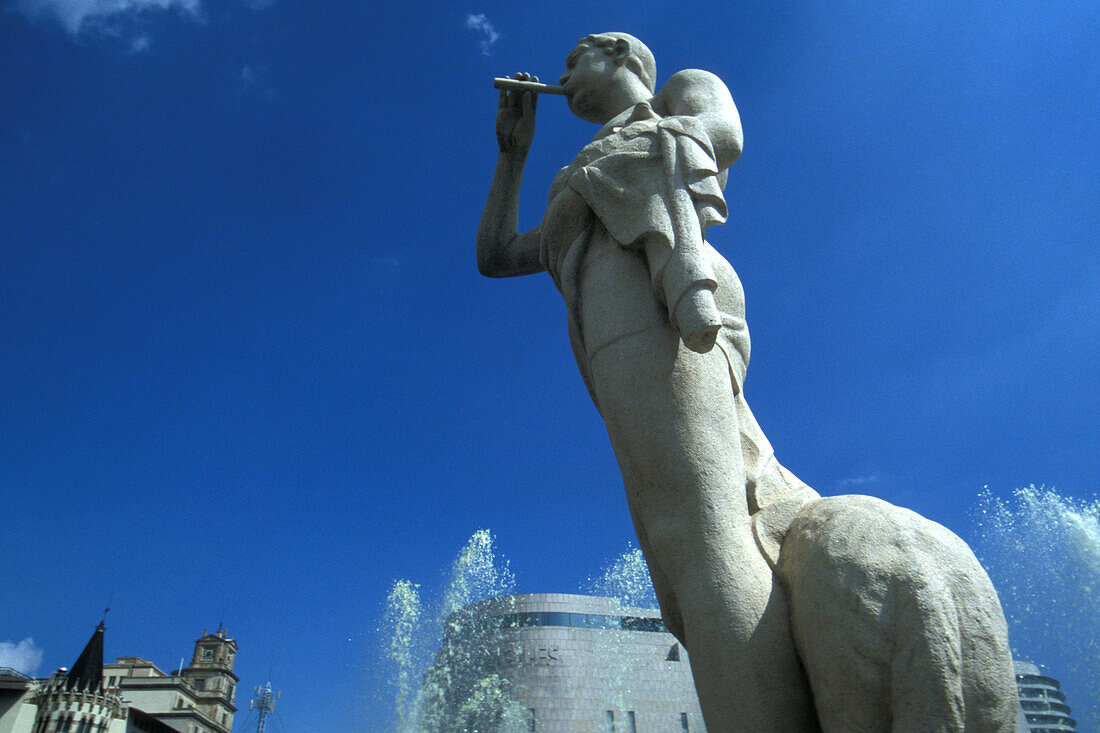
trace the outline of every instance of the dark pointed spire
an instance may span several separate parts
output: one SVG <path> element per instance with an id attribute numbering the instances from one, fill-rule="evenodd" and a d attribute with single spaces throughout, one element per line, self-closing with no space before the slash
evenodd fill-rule
<path id="1" fill-rule="evenodd" d="M 66 681 L 66 688 L 71 689 L 77 688 L 92 690 L 98 689 L 101 685 L 103 677 L 103 645 L 105 626 L 102 620 L 69 672 Z"/>

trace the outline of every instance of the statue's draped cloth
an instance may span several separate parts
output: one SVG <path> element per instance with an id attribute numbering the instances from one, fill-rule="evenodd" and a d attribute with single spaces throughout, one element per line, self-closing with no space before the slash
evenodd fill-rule
<path id="1" fill-rule="evenodd" d="M 612 343 L 655 327 L 683 332 L 674 315 L 684 294 L 701 288 L 706 294 L 693 317 L 721 323 L 715 350 L 698 356 L 681 347 L 679 358 L 724 359 L 739 424 L 727 426 L 744 457 L 744 486 L 752 513 L 786 496 L 811 490 L 776 462 L 770 445 L 740 393 L 751 351 L 742 286 L 732 266 L 704 240 L 708 226 L 725 222 L 728 212 L 722 189 L 724 184 L 709 137 L 702 123 L 694 116 L 658 116 L 648 102 L 637 103 L 623 124 L 606 128 L 556 175 L 550 191 L 550 202 L 567 187 L 580 195 L 595 215 L 592 224 L 573 242 L 542 241 L 540 257 L 568 305 L 570 338 L 580 371 L 592 397 L 609 426 L 621 423 L 601 405 L 590 367 L 597 354 Z M 623 287 L 624 279 L 634 284 L 648 279 L 649 288 Z"/>
<path id="2" fill-rule="evenodd" d="M 743 312 L 743 294 L 736 312 L 720 313 L 713 295 L 718 283 L 711 259 L 718 256 L 704 240 L 708 227 L 726 221 L 727 209 L 710 140 L 700 120 L 690 116 L 659 117 L 648 102 L 640 102 L 621 126 L 614 127 L 582 149 L 572 163 L 558 174 L 550 191 L 551 202 L 565 185 L 577 192 L 588 204 L 610 237 L 623 246 L 639 249 L 645 256 L 654 293 L 669 314 L 675 314 L 681 298 L 696 285 L 707 292 L 697 316 L 701 321 L 722 322 L 741 363 L 739 373 L 734 375 L 738 390 L 749 358 L 749 340 Z M 573 272 L 564 267 L 578 245 L 552 251 L 542 250 L 543 263 L 564 294 Z M 673 324 L 680 333 L 684 331 L 672 316 Z"/>

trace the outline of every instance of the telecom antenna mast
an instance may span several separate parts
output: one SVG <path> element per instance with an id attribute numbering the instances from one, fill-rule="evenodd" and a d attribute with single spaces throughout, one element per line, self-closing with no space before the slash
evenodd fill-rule
<path id="1" fill-rule="evenodd" d="M 258 711 L 257 733 L 265 733 L 268 718 L 274 710 L 276 701 L 280 696 L 280 691 L 272 691 L 270 682 L 266 682 L 264 686 L 255 688 L 255 697 L 250 700 L 249 709 Z"/>

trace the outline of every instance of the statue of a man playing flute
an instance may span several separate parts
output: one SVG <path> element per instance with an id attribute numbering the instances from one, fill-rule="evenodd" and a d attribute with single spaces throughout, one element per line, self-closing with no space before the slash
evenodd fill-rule
<path id="1" fill-rule="evenodd" d="M 903 511 L 867 496 L 835 508 L 779 463 L 742 394 L 750 348 L 742 287 L 732 266 L 705 240 L 708 227 L 726 220 L 726 171 L 741 155 L 743 129 L 727 86 L 713 74 L 697 70 L 678 71 L 657 90 L 655 58 L 639 40 L 621 32 L 584 37 L 569 55 L 560 82 L 572 113 L 601 127 L 589 144 L 554 179 L 541 226 L 518 232 L 518 202 L 523 169 L 534 136 L 537 95 L 522 85 L 501 91 L 496 126 L 500 154 L 476 240 L 480 273 L 499 278 L 548 272 L 565 300 L 571 344 L 581 375 L 605 423 L 623 477 L 631 514 L 667 627 L 686 647 L 709 732 L 853 730 L 851 714 L 877 730 L 882 706 L 895 725 L 881 730 L 942 730 L 920 717 L 931 697 L 898 708 L 876 673 L 818 680 L 815 659 L 842 666 L 843 658 L 799 632 L 824 616 L 812 602 L 798 618 L 790 587 L 829 581 L 828 559 L 801 552 L 789 535 L 809 505 L 837 536 L 860 537 L 849 524 L 887 532 Z M 1015 691 L 1009 666 L 992 686 L 992 717 L 1014 722 Z M 1008 731 L 999 724 L 978 726 L 973 705 L 964 716 L 967 730 Z M 780 547 L 788 556 L 804 558 L 790 577 L 784 576 Z M 989 654 L 1007 654 L 1003 618 Z M 951 533 L 914 514 L 926 534 Z M 993 591 L 980 567 L 977 594 Z M 881 647 L 881 622 L 865 633 Z M 843 629 L 832 631 L 841 647 L 853 640 Z M 815 707 L 813 693 L 830 696 L 832 703 Z M 905 727 L 903 709 L 913 708 L 912 727 Z M 855 614 L 851 624 L 873 625 Z"/>

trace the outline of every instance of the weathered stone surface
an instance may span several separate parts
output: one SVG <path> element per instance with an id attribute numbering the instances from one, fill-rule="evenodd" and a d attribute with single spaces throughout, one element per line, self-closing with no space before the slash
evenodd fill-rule
<path id="1" fill-rule="evenodd" d="M 496 124 L 500 155 L 478 234 L 478 269 L 492 278 L 549 272 L 565 300 L 572 346 L 580 372 L 605 422 L 624 480 L 629 506 L 667 626 L 690 649 L 702 710 L 711 731 L 887 731 L 1012 730 L 1015 695 L 1003 617 L 988 580 L 963 543 L 938 525 L 869 497 L 821 498 L 778 462 L 741 391 L 750 351 L 742 288 L 733 267 L 705 241 L 708 226 L 724 222 L 726 169 L 741 155 L 740 117 L 725 85 L 708 71 L 681 70 L 657 90 L 655 60 L 643 44 L 625 33 L 586 36 L 569 56 L 560 82 L 574 114 L 602 126 L 591 142 L 555 177 L 542 225 L 528 232 L 517 232 L 519 185 L 534 132 L 536 97 L 528 91 L 502 91 Z M 859 697 L 847 687 L 849 666 L 862 673 Z"/>
<path id="2" fill-rule="evenodd" d="M 1017 703 L 1004 619 L 993 585 L 966 544 L 949 530 L 915 513 L 869 496 L 827 497 L 808 503 L 793 519 L 778 560 L 777 571 L 789 593 L 794 639 L 812 686 L 818 718 L 825 731 L 1014 731 Z"/>

